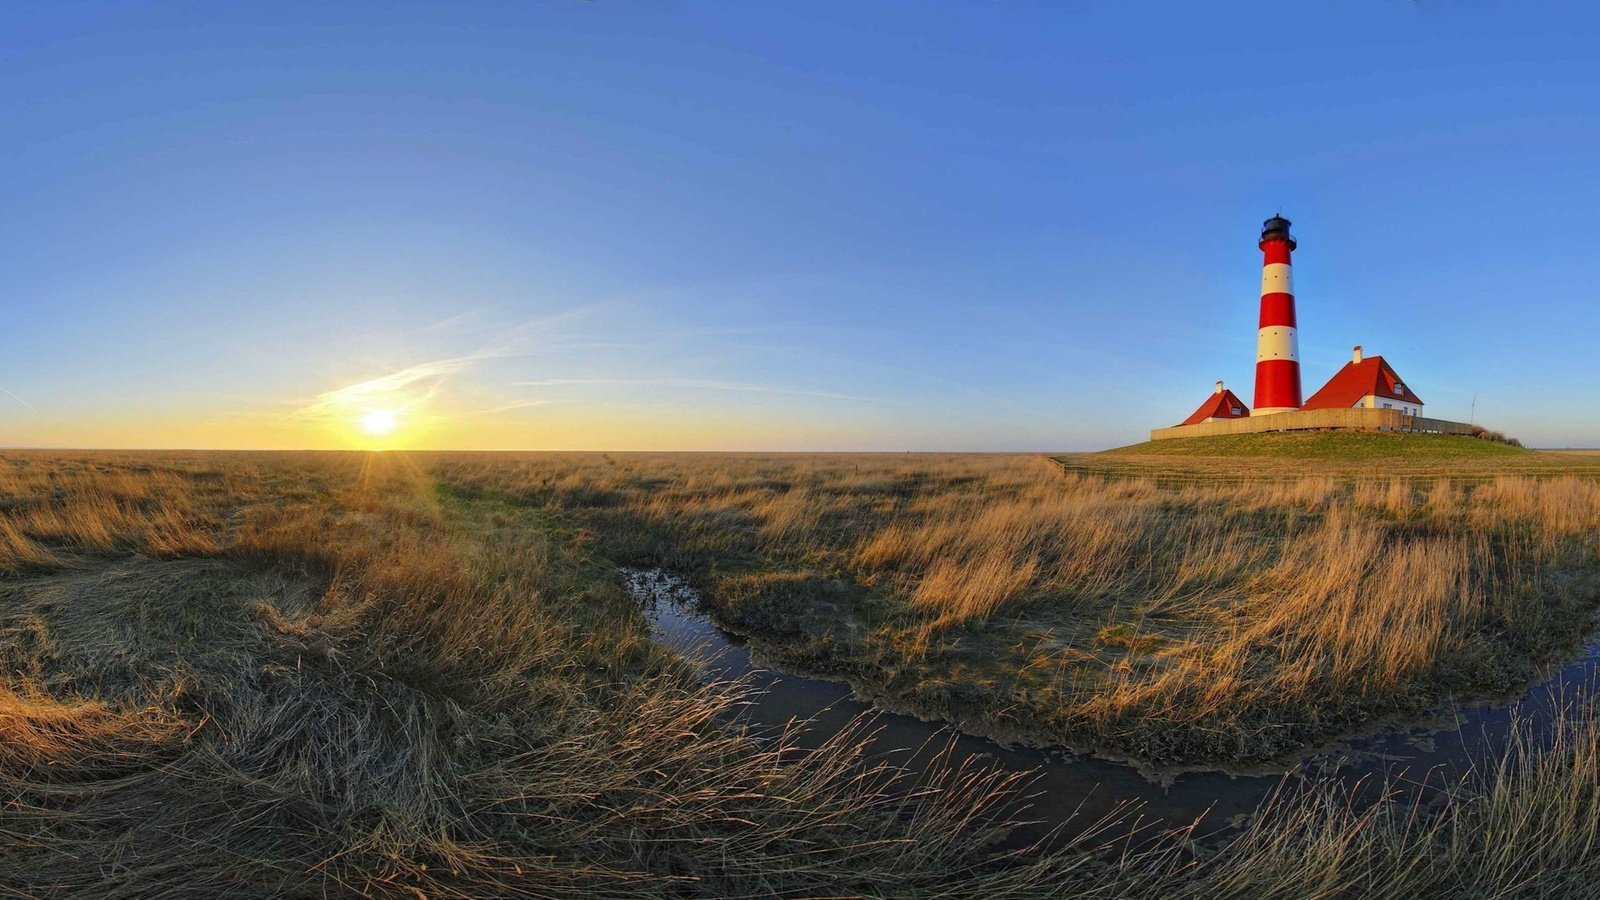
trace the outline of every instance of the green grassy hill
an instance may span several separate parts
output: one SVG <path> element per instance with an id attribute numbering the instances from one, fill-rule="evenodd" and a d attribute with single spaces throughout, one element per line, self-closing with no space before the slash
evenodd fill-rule
<path id="1" fill-rule="evenodd" d="M 1404 459 L 1414 461 L 1474 460 L 1531 455 L 1534 451 L 1458 435 L 1349 431 L 1298 431 L 1185 438 L 1146 442 L 1103 452 L 1110 454 L 1193 457 L 1260 457 L 1348 461 Z"/>
<path id="2" fill-rule="evenodd" d="M 1152 478 L 1163 484 L 1206 483 L 1298 479 L 1311 475 L 1360 481 L 1396 478 L 1423 481 L 1445 478 L 1482 481 L 1505 475 L 1540 477 L 1600 477 L 1600 454 L 1566 453 L 1523 449 L 1463 436 L 1353 431 L 1297 431 L 1174 439 L 1148 442 L 1095 453 L 1065 454 L 1053 457 L 1067 471 L 1100 477 Z"/>

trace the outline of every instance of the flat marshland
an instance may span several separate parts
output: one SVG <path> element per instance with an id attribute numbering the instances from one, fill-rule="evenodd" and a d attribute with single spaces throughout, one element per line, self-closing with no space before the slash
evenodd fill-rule
<path id="1" fill-rule="evenodd" d="M 787 668 L 845 678 L 879 702 L 1006 738 L 1095 748 L 1155 763 L 1241 763 L 1276 758 L 1386 715 L 1420 714 L 1453 692 L 1504 693 L 1530 679 L 1538 663 L 1577 648 L 1600 600 L 1600 460 L 1533 453 L 1462 438 L 1420 438 L 1411 457 L 1359 464 L 1382 478 L 1350 478 L 1351 461 L 1414 435 L 1321 435 L 1322 455 L 1288 459 L 1299 476 L 1244 479 L 1233 474 L 1279 467 L 1302 436 L 1268 440 L 1269 457 L 1119 453 L 1049 459 L 1022 456 L 738 457 L 619 455 L 525 460 L 459 457 L 438 462 L 442 480 L 462 490 L 554 510 L 588 528 L 606 556 L 629 564 L 661 566 L 695 575 L 718 622 L 749 637 Z"/>
<path id="2" fill-rule="evenodd" d="M 1522 453 L 1456 439 L 1447 453 L 1355 464 L 1345 458 L 1136 453 L 1073 457 L 873 455 L 4 453 L 0 466 L 0 894 L 119 897 L 192 896 L 1583 896 L 1600 869 L 1600 716 L 1580 697 L 1424 809 L 1401 800 L 1356 805 L 1333 784 L 1285 794 L 1224 843 L 1195 846 L 1184 832 L 1155 836 L 1138 852 L 1097 850 L 1124 825 L 1110 822 L 1051 852 L 993 849 L 1021 784 L 1012 776 L 959 767 L 909 793 L 864 755 L 857 730 L 801 752 L 791 734 L 751 733 L 737 720 L 738 686 L 703 683 L 693 665 L 657 645 L 615 568 L 658 565 L 692 577 L 715 618 L 790 666 L 847 678 L 880 701 L 1009 737 L 1101 748 L 1155 762 L 1237 762 L 1279 757 L 1382 716 L 1422 714 L 1450 696 L 1509 691 L 1583 639 L 1600 599 L 1600 458 Z M 1233 478 L 1254 465 L 1274 478 Z"/>

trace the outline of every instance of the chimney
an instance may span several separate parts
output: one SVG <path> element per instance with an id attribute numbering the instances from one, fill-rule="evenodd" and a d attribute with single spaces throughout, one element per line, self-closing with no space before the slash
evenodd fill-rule
<path id="1" fill-rule="evenodd" d="M 1362 345 L 1357 345 L 1353 347 L 1352 358 L 1352 363 L 1359 364 L 1362 360 Z"/>
<path id="2" fill-rule="evenodd" d="M 1213 393 L 1220 394 L 1224 391 L 1224 381 L 1218 380 L 1215 384 L 1215 392 Z"/>

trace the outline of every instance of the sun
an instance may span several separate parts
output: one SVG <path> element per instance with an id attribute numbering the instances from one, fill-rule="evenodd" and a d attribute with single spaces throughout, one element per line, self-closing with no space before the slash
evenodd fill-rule
<path id="1" fill-rule="evenodd" d="M 382 436 L 387 435 L 394 431 L 399 423 L 395 411 L 384 409 L 369 409 L 357 419 L 357 423 L 365 433 L 375 436 Z"/>

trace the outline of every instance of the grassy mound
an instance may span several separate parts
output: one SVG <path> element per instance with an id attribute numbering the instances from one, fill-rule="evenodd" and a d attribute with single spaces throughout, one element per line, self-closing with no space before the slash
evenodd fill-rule
<path id="1" fill-rule="evenodd" d="M 1442 461 L 1529 456 L 1535 451 L 1458 435 L 1347 431 L 1296 431 L 1215 436 L 1149 441 L 1103 452 L 1116 455 L 1195 457 L 1257 457 L 1344 461 L 1375 461 L 1401 459 L 1412 461 Z"/>

